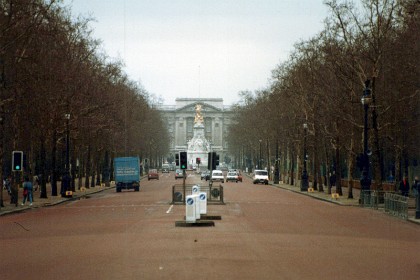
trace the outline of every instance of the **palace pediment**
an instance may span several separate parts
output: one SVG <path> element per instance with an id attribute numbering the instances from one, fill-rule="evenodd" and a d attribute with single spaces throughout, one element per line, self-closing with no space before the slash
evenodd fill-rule
<path id="1" fill-rule="evenodd" d="M 222 110 L 212 105 L 208 104 L 204 102 L 194 102 L 196 103 L 191 103 L 183 107 L 179 108 L 174 111 L 179 112 L 195 112 L 196 105 L 198 104 L 202 105 L 202 111 L 204 114 L 204 116 L 206 112 L 210 113 L 211 112 L 222 112 Z"/>

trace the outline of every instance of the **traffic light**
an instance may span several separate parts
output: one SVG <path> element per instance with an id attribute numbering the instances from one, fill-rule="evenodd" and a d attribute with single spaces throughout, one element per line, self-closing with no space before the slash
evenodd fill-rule
<path id="1" fill-rule="evenodd" d="M 196 158 L 196 164 L 200 164 L 201 162 L 201 158 Z"/>
<path id="2" fill-rule="evenodd" d="M 22 171 L 23 163 L 23 152 L 21 151 L 13 151 L 12 154 L 12 171 Z"/>
<path id="3" fill-rule="evenodd" d="M 212 170 L 212 152 L 209 152 L 208 155 L 208 169 L 211 170 Z"/>
<path id="4" fill-rule="evenodd" d="M 179 153 L 176 153 L 175 158 L 176 166 L 179 166 Z"/>
<path id="5" fill-rule="evenodd" d="M 217 167 L 216 161 L 218 157 L 219 156 L 215 153 L 217 152 L 212 152 L 211 155 L 212 153 L 211 158 L 211 165 L 212 169 L 211 167 L 212 170 L 216 170 L 216 165 Z"/>
<path id="6" fill-rule="evenodd" d="M 180 152 L 180 168 L 183 169 L 187 169 L 187 152 Z"/>
<path id="7" fill-rule="evenodd" d="M 215 165 L 218 166 L 220 165 L 219 155 L 216 154 L 215 159 Z"/>

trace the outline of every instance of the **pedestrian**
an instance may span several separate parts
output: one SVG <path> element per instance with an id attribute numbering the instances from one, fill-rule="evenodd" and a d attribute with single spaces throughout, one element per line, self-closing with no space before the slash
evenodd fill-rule
<path id="1" fill-rule="evenodd" d="M 21 205 L 25 205 L 25 204 L 27 197 L 30 203 L 30 206 L 32 206 L 32 198 L 33 186 L 31 181 L 30 181 L 28 176 L 25 176 L 23 186 L 23 194 L 24 196 L 23 201 Z"/>
<path id="2" fill-rule="evenodd" d="M 34 192 L 38 191 L 39 187 L 40 183 L 39 185 L 39 179 L 37 175 L 35 175 L 33 179 L 33 190 Z"/>
<path id="3" fill-rule="evenodd" d="M 335 170 L 331 176 L 331 172 L 330 175 L 330 185 L 331 187 L 335 187 L 336 185 L 336 177 Z"/>
<path id="4" fill-rule="evenodd" d="M 414 196 L 418 196 L 420 192 L 420 184 L 419 177 L 417 176 L 415 176 L 412 187 L 413 192 Z"/>
<path id="5" fill-rule="evenodd" d="M 410 190 L 408 178 L 407 176 L 404 176 L 403 180 L 400 183 L 400 189 L 401 195 L 406 196 L 410 195 L 409 194 L 409 190 Z"/>

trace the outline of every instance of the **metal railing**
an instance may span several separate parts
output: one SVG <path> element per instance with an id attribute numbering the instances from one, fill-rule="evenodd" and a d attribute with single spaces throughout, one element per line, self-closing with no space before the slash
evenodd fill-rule
<path id="1" fill-rule="evenodd" d="M 371 190 L 362 190 L 360 194 L 360 206 L 368 208 L 372 208 L 376 210 L 379 208 L 379 205 L 384 203 L 384 194 L 387 193 L 383 191 Z"/>
<path id="2" fill-rule="evenodd" d="M 222 185 L 214 186 L 200 186 L 200 192 L 207 192 L 207 202 L 215 204 L 224 204 L 224 200 L 223 187 Z M 184 185 L 180 184 L 172 186 L 172 204 L 185 204 L 185 200 L 186 196 L 192 194 L 192 187 L 196 185 L 188 184 Z"/>
<path id="3" fill-rule="evenodd" d="M 394 193 L 385 193 L 384 200 L 385 208 L 385 212 L 392 215 L 405 219 L 408 219 L 408 202 L 409 198 L 406 196 L 399 195 Z"/>

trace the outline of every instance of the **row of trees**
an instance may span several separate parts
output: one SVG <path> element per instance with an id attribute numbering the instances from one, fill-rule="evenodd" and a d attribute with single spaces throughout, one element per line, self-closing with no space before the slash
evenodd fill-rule
<path id="1" fill-rule="evenodd" d="M 168 153 L 169 137 L 156 106 L 156 98 L 150 95 L 137 83 L 129 80 L 123 70 L 124 66 L 121 61 L 109 59 L 101 50 L 100 42 L 91 36 L 91 30 L 88 25 L 91 19 L 72 16 L 70 9 L 57 0 L 0 0 L 0 115 L 1 119 L 0 134 L 0 178 L 11 173 L 11 155 L 13 150 L 25 151 L 25 173 L 42 175 L 42 196 L 46 198 L 45 180 L 50 176 L 53 189 L 52 195 L 57 195 L 57 181 L 65 168 L 66 140 L 67 132 L 70 137 L 70 163 L 73 177 L 87 177 L 86 186 L 89 187 L 89 177 L 96 182 L 104 169 L 109 172 L 111 157 L 137 155 L 156 163 L 158 158 Z"/>
<path id="2" fill-rule="evenodd" d="M 407 174 L 410 166 L 416 166 L 420 155 L 419 145 L 420 87 L 419 61 L 420 55 L 419 35 L 420 31 L 420 2 L 416 0 L 361 0 L 359 5 L 352 5 L 350 1 L 327 0 L 326 4 L 330 11 L 324 30 L 309 40 L 297 43 L 288 60 L 281 63 L 274 71 L 270 87 L 255 93 L 242 92 L 242 101 L 234 107 L 236 125 L 232 125 L 229 136 L 229 146 L 239 165 L 258 165 L 260 155 L 264 160 L 262 166 L 269 167 L 275 164 L 276 148 L 278 144 L 282 174 L 291 180 L 299 178 L 302 166 L 304 139 L 307 143 L 309 173 L 315 188 L 323 189 L 323 176 L 336 172 L 337 190 L 342 195 L 340 179 L 345 176 L 350 180 L 349 197 L 352 197 L 353 178 L 359 177 L 360 172 L 356 167 L 356 158 L 363 150 L 363 106 L 360 102 L 367 79 L 371 81 L 372 102 L 369 108 L 369 147 L 372 152 L 370 159 L 375 188 L 382 189 L 382 183 L 391 174 L 398 179 Z"/>

